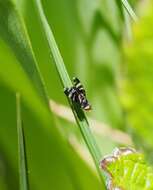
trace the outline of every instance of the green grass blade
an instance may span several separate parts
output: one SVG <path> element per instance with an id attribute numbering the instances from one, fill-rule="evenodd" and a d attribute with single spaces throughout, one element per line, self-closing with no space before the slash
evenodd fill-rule
<path id="1" fill-rule="evenodd" d="M 137 15 L 135 13 L 130 5 L 127 0 L 121 0 L 122 3 L 125 8 L 133 20 L 136 22 L 138 19 Z"/>
<path id="2" fill-rule="evenodd" d="M 28 178 L 27 169 L 26 154 L 24 138 L 24 133 L 22 125 L 21 111 L 21 107 L 20 96 L 18 92 L 16 95 L 16 101 L 17 117 L 17 126 L 18 142 L 18 151 L 19 167 L 19 186 L 20 190 L 26 190 L 30 189 L 28 187 Z"/>
<path id="3" fill-rule="evenodd" d="M 51 55 L 53 57 L 55 65 L 59 75 L 61 82 L 64 87 L 68 87 L 72 86 L 72 83 L 68 74 L 61 55 L 59 51 L 58 47 L 54 38 L 54 36 L 43 11 L 42 5 L 40 0 L 34 0 L 35 5 L 38 12 L 38 13 L 45 35 L 46 38 L 48 43 Z M 105 176 L 99 168 L 99 162 L 102 155 L 98 148 L 93 136 L 90 130 L 88 122 L 85 115 L 81 109 L 74 105 L 71 105 L 72 109 L 76 119 L 78 125 L 80 129 L 85 141 L 94 160 L 97 168 L 102 178 Z"/>

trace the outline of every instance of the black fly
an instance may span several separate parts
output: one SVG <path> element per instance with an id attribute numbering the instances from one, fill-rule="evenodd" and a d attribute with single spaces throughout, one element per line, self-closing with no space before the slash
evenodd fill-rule
<path id="1" fill-rule="evenodd" d="M 88 102 L 88 101 L 86 97 L 86 93 L 81 83 L 80 84 L 80 80 L 78 78 L 74 77 L 73 79 L 73 83 L 74 85 L 70 88 L 66 88 L 65 87 L 64 92 L 72 101 L 73 102 L 77 103 L 82 109 L 87 110 L 85 111 L 91 110 L 91 106 Z"/>

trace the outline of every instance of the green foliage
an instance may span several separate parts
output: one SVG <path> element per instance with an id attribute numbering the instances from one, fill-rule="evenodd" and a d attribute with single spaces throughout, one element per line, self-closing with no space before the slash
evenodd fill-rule
<path id="1" fill-rule="evenodd" d="M 54 60 L 55 65 L 59 75 L 59 77 L 61 80 L 62 85 L 66 88 L 71 88 L 73 84 L 72 83 L 65 67 L 65 65 L 59 50 L 53 35 L 51 28 L 50 28 L 44 13 L 42 5 L 40 0 L 36 0 L 34 1 L 37 11 L 38 9 L 38 13 L 45 35 L 46 39 L 48 43 L 49 49 Z M 85 115 L 81 109 L 76 105 L 72 105 L 70 101 L 69 101 L 73 112 L 76 119 L 76 121 L 84 139 L 95 162 L 96 167 L 99 172 L 102 181 L 104 184 L 103 173 L 100 171 L 99 166 L 99 160 L 101 156 L 101 154 L 92 134 L 89 127 L 89 124 Z"/>
<path id="2" fill-rule="evenodd" d="M 130 148 L 121 148 L 114 150 L 114 151 L 112 156 L 108 156 L 104 158 L 101 163 L 101 167 L 106 171 L 109 176 L 108 183 L 108 189 L 111 190 L 116 188 L 120 189 L 129 190 L 152 190 L 153 188 L 153 168 L 149 167 L 145 161 L 144 158 L 143 154 L 139 153 L 134 150 Z"/>
<path id="3" fill-rule="evenodd" d="M 127 1 L 97 0 L 78 0 L 74 1 L 68 0 L 42 0 L 43 9 L 47 19 L 47 28 L 46 35 L 44 35 L 35 7 L 35 1 L 27 0 L 0 0 L 0 126 L 0 190 L 18 190 L 20 177 L 18 171 L 22 168 L 18 167 L 18 145 L 17 141 L 18 137 L 16 122 L 16 100 L 15 95 L 18 91 L 22 98 L 22 117 L 25 140 L 28 170 L 29 188 L 33 190 L 47 190 L 52 189 L 59 190 L 63 189 L 72 190 L 106 189 L 99 179 L 98 174 L 90 155 L 88 159 L 89 150 L 97 156 L 95 157 L 97 166 L 101 155 L 100 150 L 104 154 L 109 153 L 118 144 L 112 140 L 112 136 L 117 134 L 112 132 L 108 139 L 100 134 L 95 135 L 96 143 L 94 144 L 91 138 L 93 134 L 88 129 L 88 124 L 81 110 L 76 112 L 83 115 L 83 120 L 78 120 L 81 125 L 81 131 L 89 146 L 90 143 L 89 149 L 85 146 L 82 136 L 76 125 L 64 120 L 59 119 L 49 108 L 49 99 L 52 99 L 59 104 L 67 104 L 63 91 L 63 86 L 71 86 L 70 78 L 76 76 L 81 80 L 84 85 L 93 109 L 88 115 L 93 117 L 101 122 L 111 131 L 110 127 L 124 130 L 126 124 L 118 95 L 117 81 L 120 75 L 120 64 L 122 60 L 122 40 L 124 32 L 124 14 L 123 1 L 126 9 L 135 17 L 134 13 Z M 134 126 L 136 134 L 134 140 L 143 138 L 144 142 L 138 141 L 139 145 L 144 145 L 144 150 L 152 150 L 151 136 L 147 127 L 145 134 L 138 128 Z M 58 70 L 63 84 L 61 85 L 57 72 L 53 65 L 56 64 Z M 145 163 L 144 168 L 146 169 L 143 176 L 148 176 L 148 167 Z M 134 162 L 140 164 L 138 160 L 138 154 L 136 153 Z M 69 78 L 64 67 L 63 61 L 71 77 Z M 129 123 L 133 122 L 129 112 Z M 127 165 L 125 164 L 120 168 L 124 170 Z M 99 145 L 100 151 L 96 152 L 98 149 L 95 144 Z M 51 55 L 48 46 L 48 41 L 51 49 Z M 148 42 L 146 47 L 152 47 Z M 126 105 L 130 102 L 126 98 Z M 139 111 L 140 105 L 135 109 Z M 149 26 L 145 26 L 140 29 L 144 29 Z M 115 185 L 121 182 L 115 181 Z M 138 118 L 135 113 L 133 117 Z M 132 160 L 128 156 L 128 161 Z M 132 52 L 133 48 L 131 50 L 126 52 Z M 116 164 L 120 166 L 121 162 Z M 49 26 L 52 30 L 51 34 Z M 144 135 L 148 135 L 146 139 Z"/>
<path id="4" fill-rule="evenodd" d="M 18 57 L 20 53 L 20 49 L 11 46 L 9 39 L 17 39 L 20 43 L 24 37 L 25 44 L 27 39 L 26 34 L 20 18 L 17 11 L 11 1 L 1 2 L 3 10 L 3 14 L 7 14 L 12 13 L 11 21 L 15 20 L 13 24 L 10 25 L 9 31 L 13 30 L 14 26 L 19 25 L 20 30 L 12 35 L 8 34 L 8 39 L 6 40 L 5 36 L 1 35 L 0 50 L 2 52 L 0 59 L 1 64 L 0 65 L 1 91 L 2 90 L 0 101 L 1 101 L 1 114 L 0 118 L 2 127 L 0 129 L 0 133 L 1 147 L 5 150 L 4 154 L 9 163 L 7 170 L 13 172 L 7 172 L 6 174 L 2 174 L 7 180 L 7 189 L 18 189 L 17 167 L 17 142 L 15 114 L 15 100 L 13 92 L 20 92 L 23 99 L 23 124 L 25 131 L 25 136 L 27 151 L 27 156 L 29 175 L 30 188 L 35 189 L 48 189 L 53 186 L 56 189 L 62 189 L 63 185 L 67 189 L 87 189 L 100 188 L 100 184 L 96 176 L 70 147 L 59 132 L 55 121 L 46 104 L 46 101 L 42 101 L 40 94 L 44 92 L 42 88 L 37 88 L 41 91 L 36 91 L 35 86 L 39 86 L 41 82 L 40 80 L 33 80 L 32 76 L 36 73 L 31 71 L 33 68 L 33 61 L 25 60 L 29 55 L 26 55 L 24 60 L 24 64 L 20 64 Z M 21 43 L 22 50 L 22 54 L 26 54 L 30 49 L 28 45 L 25 47 L 23 43 Z M 28 68 L 30 72 L 26 71 L 25 63 L 28 64 Z M 5 29 L 2 21 L 1 26 L 1 31 Z M 7 5 L 10 5 L 11 9 L 8 12 Z M 32 51 L 30 51 L 30 55 L 32 55 Z M 82 173 L 83 177 L 79 175 Z M 92 181 L 88 180 L 92 178 Z"/>
<path id="5" fill-rule="evenodd" d="M 8 0 L 4 1 L 0 0 L 0 18 L 1 16 L 0 23 L 0 35 L 3 40 L 7 43 L 14 53 L 14 54 L 25 71 L 29 77 L 33 82 L 39 93 L 46 100 L 46 96 L 44 88 L 42 81 L 40 77 L 40 73 L 34 56 L 33 53 L 30 42 L 28 38 L 26 29 L 24 23 L 12 1 Z"/>
<path id="6" fill-rule="evenodd" d="M 152 49 L 153 39 L 153 35 L 150 29 L 151 24 L 153 21 L 153 11 L 152 7 L 153 3 L 151 0 L 143 11 L 142 19 L 138 23 L 133 26 L 133 33 L 134 31 L 133 41 L 125 46 L 126 64 L 125 74 L 124 79 L 125 79 L 123 84 L 124 90 L 123 103 L 125 108 L 127 112 L 127 118 L 130 125 L 131 131 L 133 134 L 133 138 L 140 149 L 141 147 L 148 154 L 147 158 L 153 163 L 153 147 L 152 132 L 153 128 L 152 111 L 152 104 L 153 106 L 152 98 L 152 94 L 153 86 L 152 88 L 153 77 L 152 73 L 153 69 L 153 54 Z"/>

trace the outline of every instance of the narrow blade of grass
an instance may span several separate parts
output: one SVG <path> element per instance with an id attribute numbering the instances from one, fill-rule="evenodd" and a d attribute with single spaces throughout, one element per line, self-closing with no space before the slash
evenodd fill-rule
<path id="1" fill-rule="evenodd" d="M 28 182 L 27 168 L 26 155 L 25 145 L 24 138 L 24 133 L 22 125 L 21 111 L 20 96 L 18 92 L 16 95 L 16 101 L 17 117 L 17 126 L 18 142 L 18 151 L 19 167 L 19 189 L 22 190 L 27 190 L 29 189 Z"/>
<path id="2" fill-rule="evenodd" d="M 135 13 L 130 5 L 127 0 L 121 0 L 122 3 L 125 8 L 134 21 L 136 22 L 138 19 L 137 15 Z"/>
<path id="3" fill-rule="evenodd" d="M 42 5 L 40 0 L 34 0 L 34 3 L 36 7 L 40 21 L 41 21 L 42 27 L 45 34 L 46 39 L 48 44 L 51 55 L 53 57 L 55 65 L 59 75 L 63 87 L 71 87 L 72 85 L 72 83 L 69 76 L 65 66 L 64 63 L 64 62 L 60 53 L 58 47 L 54 38 L 54 36 L 50 27 L 43 11 Z M 83 137 L 95 162 L 95 164 L 102 180 L 103 185 L 104 184 L 104 180 L 103 180 L 105 176 L 102 171 L 99 167 L 99 162 L 102 156 L 100 151 L 90 130 L 88 122 L 84 113 L 77 105 L 71 105 L 71 102 L 69 101 L 71 107 L 73 112 L 76 119 L 76 121 L 81 131 Z"/>

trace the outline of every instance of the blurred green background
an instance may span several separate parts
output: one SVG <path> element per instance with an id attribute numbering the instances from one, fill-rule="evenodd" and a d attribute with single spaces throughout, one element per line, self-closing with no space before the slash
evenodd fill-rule
<path id="1" fill-rule="evenodd" d="M 99 122 L 101 126 L 91 126 L 95 138 L 103 155 L 110 153 L 117 146 L 133 146 L 144 152 L 148 161 L 153 164 L 153 141 L 152 137 L 153 127 L 153 119 L 152 115 L 153 111 L 152 85 L 153 79 L 153 34 L 152 30 L 153 18 L 153 0 L 144 1 L 134 0 L 129 1 L 140 19 L 135 24 L 124 8 L 120 0 L 55 0 L 42 0 L 44 10 L 49 23 L 52 29 L 57 43 L 66 66 L 71 77 L 76 76 L 81 80 L 87 92 L 87 96 L 92 105 L 92 111 L 87 116 Z M 34 1 L 28 0 L 0 0 L 0 190 L 19 190 L 18 157 L 16 115 L 16 104 L 15 93 L 20 92 L 22 99 L 22 116 L 25 135 L 29 180 L 31 190 L 64 190 L 62 189 L 71 190 L 95 190 L 104 189 L 100 181 L 96 170 L 87 148 L 83 140 L 77 125 L 71 121 L 72 117 L 71 114 L 66 120 L 64 118 L 67 111 L 63 109 L 55 111 L 55 105 L 51 104 L 53 111 L 50 112 L 46 103 L 45 93 L 41 80 L 42 77 L 47 95 L 50 99 L 60 105 L 68 106 L 65 96 L 52 59 L 49 54 L 48 48 L 45 39 L 34 5 Z M 62 111 L 62 117 L 57 113 Z"/>

